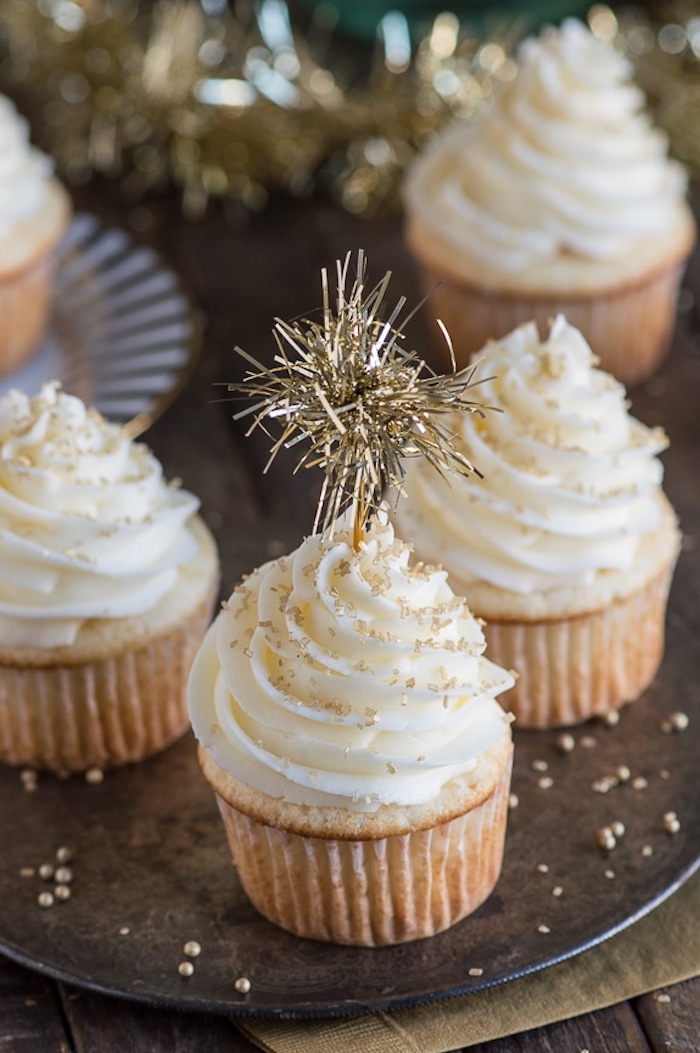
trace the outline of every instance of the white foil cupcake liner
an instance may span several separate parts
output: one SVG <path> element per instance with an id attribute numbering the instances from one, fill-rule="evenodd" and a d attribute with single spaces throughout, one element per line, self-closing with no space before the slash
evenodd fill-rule
<path id="1" fill-rule="evenodd" d="M 471 356 L 481 350 L 489 340 L 501 338 L 522 324 L 535 320 L 542 335 L 548 332 L 551 321 L 557 314 L 563 314 L 569 323 L 581 331 L 600 361 L 600 366 L 628 387 L 643 381 L 660 366 L 669 351 L 674 326 L 678 291 L 683 270 L 683 264 L 674 265 L 642 281 L 605 292 L 551 295 L 510 294 L 458 283 L 421 264 L 424 288 L 430 293 L 426 307 L 444 323 L 451 337 L 459 369 L 466 366 Z M 452 368 L 442 343 L 438 349 L 445 354 L 445 367 Z"/>
<path id="2" fill-rule="evenodd" d="M 189 725 L 186 697 L 186 684 L 190 666 L 210 619 L 211 603 L 209 598 L 178 627 L 142 645 L 114 657 L 76 665 L 37 667 L 0 665 L 0 762 L 63 773 L 84 771 L 91 767 L 109 768 L 144 759 L 164 749 L 182 735 Z"/>
<path id="3" fill-rule="evenodd" d="M 667 567 L 643 588 L 601 610 L 582 615 L 536 622 L 489 622 L 484 629 L 490 659 L 519 673 L 516 686 L 502 695 L 501 704 L 515 715 L 515 727 L 542 729 L 575 725 L 595 716 L 604 715 L 637 698 L 652 681 L 660 665 L 664 648 L 666 605 L 673 567 Z"/>
<path id="4" fill-rule="evenodd" d="M 506 825 L 511 769 L 510 759 L 491 794 L 472 810 L 434 827 L 372 840 L 336 840 L 304 836 L 269 826 L 250 818 L 216 794 L 232 853 L 244 891 L 258 911 L 277 925 L 299 936 L 341 944 L 378 947 L 428 937 L 444 930 L 474 911 L 492 892 L 501 871 Z"/>

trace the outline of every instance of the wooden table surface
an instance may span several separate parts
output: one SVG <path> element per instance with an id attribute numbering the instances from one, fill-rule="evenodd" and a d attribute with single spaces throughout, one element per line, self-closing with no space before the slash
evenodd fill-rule
<path id="1" fill-rule="evenodd" d="M 204 322 L 202 354 L 186 388 L 145 437 L 171 476 L 177 476 L 202 499 L 203 512 L 219 542 L 223 567 L 222 595 L 228 594 L 242 572 L 250 570 L 242 538 L 263 533 L 272 552 L 296 545 L 311 528 L 319 479 L 311 471 L 292 478 L 290 458 L 281 457 L 264 480 L 261 473 L 267 448 L 232 425 L 230 404 L 216 401 L 223 393 L 214 385 L 239 378 L 242 366 L 233 349 L 237 343 L 256 356 L 269 356 L 273 347 L 271 329 L 274 315 L 287 319 L 313 311 L 320 303 L 320 268 L 361 247 L 366 250 L 372 279 L 392 270 L 391 301 L 406 293 L 411 307 L 420 299 L 415 274 L 403 250 L 398 219 L 389 217 L 368 221 L 350 217 L 323 201 L 273 201 L 265 212 L 250 219 L 214 205 L 202 221 L 184 220 L 172 196 L 135 205 L 121 202 L 110 188 L 92 188 L 75 192 L 76 208 L 98 213 L 106 222 L 131 230 L 137 240 L 153 245 L 181 276 Z M 248 1053 L 255 1048 L 227 1018 L 150 1008 L 67 986 L 0 957 L 0 1053 L 224 1053 Z M 608 1009 L 520 1035 L 469 1048 L 485 1053 L 585 1053 L 689 1053 L 700 1050 L 700 978 Z M 430 358 L 428 321 L 420 315 L 409 329 L 412 343 Z"/>

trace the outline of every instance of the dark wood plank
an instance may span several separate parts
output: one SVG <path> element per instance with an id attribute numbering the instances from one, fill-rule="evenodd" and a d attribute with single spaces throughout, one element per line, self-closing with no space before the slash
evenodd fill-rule
<path id="1" fill-rule="evenodd" d="M 696 1053 L 700 1047 L 700 977 L 650 994 L 635 1001 L 634 1007 L 640 1019 L 654 1053 Z"/>
<path id="2" fill-rule="evenodd" d="M 70 1029 L 75 1053 L 196 1053 L 256 1053 L 257 1048 L 240 1033 L 232 1022 L 223 1017 L 198 1015 L 171 1011 L 109 998 L 60 984 L 59 988 L 64 1010 Z M 37 1045 L 31 1053 L 40 1053 Z M 5 1052 L 0 1038 L 0 1048 Z"/>
<path id="3" fill-rule="evenodd" d="M 52 982 L 37 974 L 29 972 L 4 957 L 0 957 L 0 1050 L 4 1053 L 71 1053 L 71 1046 L 67 1037 L 61 1011 Z"/>
<path id="4" fill-rule="evenodd" d="M 636 1015 L 628 1002 L 614 1007 L 510 1037 L 465 1048 L 471 1053 L 655 1053 L 648 1043 Z"/>

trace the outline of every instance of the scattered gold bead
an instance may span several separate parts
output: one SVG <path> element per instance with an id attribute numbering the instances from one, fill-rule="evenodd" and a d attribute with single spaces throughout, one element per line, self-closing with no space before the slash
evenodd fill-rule
<path id="1" fill-rule="evenodd" d="M 59 864 L 65 864 L 71 862 L 73 858 L 73 853 L 72 849 L 66 846 L 60 846 L 56 852 L 56 859 Z"/>
<path id="2" fill-rule="evenodd" d="M 603 794 L 603 793 L 607 793 L 616 786 L 618 785 L 618 779 L 614 776 L 608 775 L 597 780 L 592 784 L 591 789 L 595 792 Z"/>
<path id="3" fill-rule="evenodd" d="M 632 788 L 635 790 L 642 790 L 647 788 L 648 782 L 646 778 L 640 776 L 635 778 L 632 782 Z"/>
<path id="4" fill-rule="evenodd" d="M 35 867 L 22 867 L 19 872 L 21 877 L 26 878 L 33 877 L 36 873 Z"/>
<path id="5" fill-rule="evenodd" d="M 483 969 L 478 967 L 473 967 L 468 970 L 469 975 L 476 977 L 483 975 Z"/>
<path id="6" fill-rule="evenodd" d="M 45 908 L 50 908 L 54 903 L 54 895 L 50 892 L 46 891 L 39 894 L 38 899 L 38 903 L 40 907 Z"/>
<path id="7" fill-rule="evenodd" d="M 23 769 L 20 774 L 20 779 L 26 792 L 32 792 L 36 790 L 38 786 L 38 773 L 32 769 Z"/>
<path id="8" fill-rule="evenodd" d="M 580 739 L 580 743 L 582 747 L 589 749 L 595 747 L 597 743 L 595 738 L 593 736 L 585 735 Z"/>
<path id="9" fill-rule="evenodd" d="M 547 789 L 551 788 L 554 784 L 554 779 L 550 776 L 541 776 L 537 781 L 538 787 L 542 789 Z"/>
<path id="10" fill-rule="evenodd" d="M 624 765 L 617 766 L 615 773 L 616 777 L 619 781 L 624 783 L 629 781 L 631 777 L 631 772 L 628 766 Z"/>
<path id="11" fill-rule="evenodd" d="M 676 812 L 670 811 L 665 813 L 663 817 L 664 828 L 669 833 L 674 834 L 678 833 L 681 827 Z"/>
<path id="12" fill-rule="evenodd" d="M 202 948 L 198 941 L 191 940 L 186 942 L 183 948 L 183 951 L 185 955 L 191 958 L 196 958 L 201 954 Z"/>
<path id="13" fill-rule="evenodd" d="M 616 839 L 610 826 L 601 827 L 597 832 L 597 840 L 600 847 L 607 850 L 612 850 L 616 845 Z"/>
<path id="14" fill-rule="evenodd" d="M 669 994 L 663 993 L 657 993 L 655 996 L 655 1000 L 660 1003 L 671 1003 L 671 998 Z"/>
<path id="15" fill-rule="evenodd" d="M 57 882 L 61 884 L 69 884 L 73 878 L 72 870 L 66 866 L 62 866 L 55 869 L 54 877 Z"/>
<path id="16" fill-rule="evenodd" d="M 549 869 L 548 865 L 543 863 L 541 863 L 537 865 L 537 871 L 541 873 L 548 873 Z"/>
<path id="17" fill-rule="evenodd" d="M 558 885 L 552 889 L 552 895 L 558 898 L 562 896 L 563 892 L 563 887 Z"/>
<path id="18" fill-rule="evenodd" d="M 618 710 L 611 710 L 602 718 L 604 723 L 608 726 L 612 727 L 618 725 L 620 721 L 620 714 Z"/>
<path id="19" fill-rule="evenodd" d="M 71 890 L 69 886 L 65 884 L 57 884 L 54 889 L 54 894 L 57 900 L 65 901 L 69 899 L 71 895 Z"/>
<path id="20" fill-rule="evenodd" d="M 236 979 L 234 986 L 236 991 L 241 994 L 247 994 L 251 989 L 251 982 L 249 978 L 244 976 Z"/>
<path id="21" fill-rule="evenodd" d="M 667 734 L 686 730 L 689 724 L 689 717 L 683 712 L 674 712 L 666 719 L 661 722 L 660 728 L 663 733 Z"/>
<path id="22" fill-rule="evenodd" d="M 45 863 L 39 866 L 39 877 L 43 880 L 51 880 L 54 876 L 54 869 L 53 864 Z"/>
<path id="23" fill-rule="evenodd" d="M 102 783 L 104 779 L 104 772 L 100 769 L 96 767 L 88 769 L 85 773 L 85 779 L 89 784 L 94 785 Z"/>
<path id="24" fill-rule="evenodd" d="M 543 934 L 547 934 L 551 932 L 551 930 L 546 924 L 542 924 L 538 926 L 538 932 L 542 933 Z"/>
<path id="25" fill-rule="evenodd" d="M 514 793 L 509 794 L 508 806 L 510 810 L 516 809 L 519 805 L 519 797 Z"/>
<path id="26" fill-rule="evenodd" d="M 125 936 L 130 934 L 131 930 L 129 926 L 122 926 L 118 931 L 120 935 Z"/>
<path id="27" fill-rule="evenodd" d="M 183 977 L 191 977 L 194 973 L 194 966 L 191 961 L 184 961 L 179 964 L 178 969 L 178 973 Z"/>
<path id="28" fill-rule="evenodd" d="M 625 826 L 619 819 L 611 823 L 611 828 L 612 832 L 616 839 L 622 838 L 625 833 Z"/>
<path id="29" fill-rule="evenodd" d="M 644 845 L 641 851 L 642 856 L 647 857 L 651 857 L 653 854 L 653 847 L 650 845 Z"/>
<path id="30" fill-rule="evenodd" d="M 604 875 L 607 879 L 611 880 L 615 878 L 615 874 L 614 870 L 610 869 L 606 869 L 604 873 Z"/>
<path id="31" fill-rule="evenodd" d="M 565 753 L 570 753 L 575 747 L 575 739 L 570 733 L 564 733 L 559 736 L 556 741 L 556 746 L 559 751 Z"/>
<path id="32" fill-rule="evenodd" d="M 546 761 L 542 760 L 533 760 L 531 766 L 533 770 L 540 772 L 544 772 L 548 770 L 548 765 Z"/>

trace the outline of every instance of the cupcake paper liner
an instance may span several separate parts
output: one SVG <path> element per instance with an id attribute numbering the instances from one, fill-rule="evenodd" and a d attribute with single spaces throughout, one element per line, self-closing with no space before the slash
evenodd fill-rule
<path id="1" fill-rule="evenodd" d="M 0 666 L 0 761 L 14 765 L 64 772 L 80 772 L 92 767 L 109 768 L 144 759 L 173 743 L 189 726 L 186 698 L 186 681 L 193 658 L 210 619 L 213 599 L 209 597 L 178 627 L 118 656 L 77 665 L 33 667 L 14 665 Z"/>
<path id="2" fill-rule="evenodd" d="M 490 795 L 469 811 L 434 827 L 372 840 L 334 840 L 291 833 L 254 820 L 216 795 L 241 884 L 254 906 L 271 921 L 296 935 L 334 943 L 364 946 L 389 945 L 427 937 L 446 929 L 476 909 L 491 893 L 501 872 L 513 753 Z"/>
<path id="3" fill-rule="evenodd" d="M 542 334 L 548 332 L 551 320 L 558 314 L 563 314 L 569 323 L 581 331 L 600 361 L 601 367 L 627 386 L 637 384 L 653 373 L 661 364 L 669 350 L 675 318 L 677 295 L 684 264 L 676 264 L 652 275 L 647 280 L 608 291 L 586 294 L 535 295 L 502 293 L 455 282 L 421 263 L 423 286 L 430 292 L 427 308 L 446 325 L 454 347 L 458 368 L 466 367 L 471 356 L 481 350 L 489 340 L 503 337 L 522 324 L 535 320 Z M 445 355 L 445 367 L 451 368 L 443 342 L 438 349 Z"/>
<path id="4" fill-rule="evenodd" d="M 38 347 L 47 324 L 52 298 L 53 261 L 49 255 L 42 255 L 33 265 L 10 277 L 0 281 L 0 376 L 12 372 L 31 356 Z"/>
<path id="5" fill-rule="evenodd" d="M 516 686 L 501 696 L 502 705 L 516 716 L 516 727 L 542 729 L 575 725 L 597 715 L 603 715 L 637 698 L 652 681 L 660 665 L 664 647 L 665 613 L 673 566 L 669 566 L 639 590 L 605 608 L 591 613 L 548 621 L 526 622 L 489 621 L 484 630 L 489 658 L 496 663 L 518 671 Z"/>

